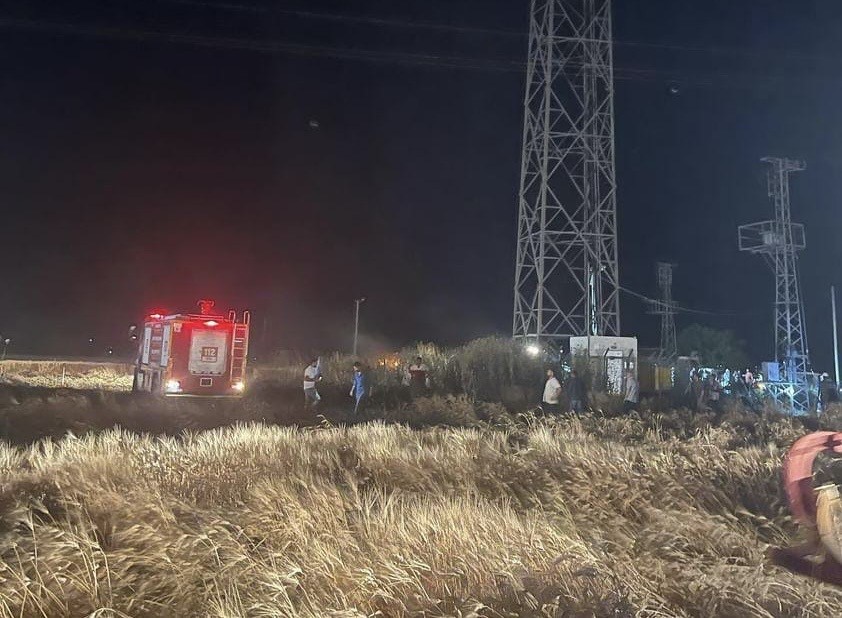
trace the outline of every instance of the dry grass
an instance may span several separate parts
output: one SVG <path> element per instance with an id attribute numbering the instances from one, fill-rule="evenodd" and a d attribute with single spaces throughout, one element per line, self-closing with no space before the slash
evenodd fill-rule
<path id="1" fill-rule="evenodd" d="M 436 428 L 419 431 L 378 422 L 347 428 L 300 429 L 247 425 L 170 437 L 142 436 L 118 430 L 0 450 L 0 616 L 212 616 L 216 617 L 323 616 L 839 616 L 842 592 L 770 567 L 762 557 L 767 544 L 785 543 L 792 534 L 777 487 L 782 446 L 801 430 L 785 422 L 736 447 L 730 425 L 692 430 L 665 426 L 678 420 L 589 417 L 557 421 L 513 420 L 500 416 L 501 428 Z"/>
<path id="2" fill-rule="evenodd" d="M 530 401 L 539 401 L 543 382 L 543 360 L 526 355 L 523 345 L 508 338 L 486 337 L 471 341 L 461 346 L 449 349 L 426 343 L 420 343 L 384 357 L 362 359 L 367 366 L 368 379 L 375 398 L 390 407 L 408 398 L 408 388 L 402 386 L 405 371 L 418 355 L 422 356 L 430 371 L 432 393 L 439 395 L 464 395 L 477 400 L 503 402 L 511 409 L 521 409 Z M 321 357 L 323 379 L 318 389 L 338 388 L 348 390 L 352 374 L 352 365 L 356 358 L 346 354 L 334 353 Z M 300 387 L 306 360 L 291 363 L 289 357 L 280 362 L 252 367 L 254 379 L 277 382 L 289 386 Z"/>
<path id="3" fill-rule="evenodd" d="M 133 377 L 131 365 L 123 363 L 72 361 L 41 361 L 8 360 L 0 362 L 0 383 L 44 388 L 95 389 L 114 391 L 127 391 L 131 389 Z"/>

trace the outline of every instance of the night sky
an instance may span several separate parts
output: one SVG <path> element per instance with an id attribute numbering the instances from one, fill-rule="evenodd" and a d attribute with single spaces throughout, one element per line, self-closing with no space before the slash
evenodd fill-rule
<path id="1" fill-rule="evenodd" d="M 3 268 L 0 333 L 15 340 L 9 352 L 44 354 L 102 353 L 107 346 L 126 346 L 126 326 L 151 309 L 191 310 L 199 297 L 214 297 L 220 306 L 253 309 L 256 350 L 349 348 L 355 297 L 365 296 L 361 326 L 369 345 L 395 346 L 422 339 L 452 344 L 491 332 L 510 333 L 528 5 L 514 0 L 206 1 L 178 0 L 0 2 L 0 187 Z M 813 366 L 831 369 L 829 286 L 842 286 L 839 233 L 842 222 L 842 4 L 836 0 L 743 2 L 730 0 L 615 0 L 616 138 L 621 281 L 625 287 L 655 296 L 655 260 L 676 262 L 674 297 L 685 306 L 727 315 L 679 315 L 678 328 L 696 322 L 738 330 L 757 362 L 772 355 L 773 276 L 761 259 L 736 251 L 736 225 L 772 217 L 761 156 L 804 157 L 809 167 L 791 182 L 793 219 L 806 225 L 808 246 L 800 262 Z M 657 345 L 659 323 L 638 300 L 624 294 L 621 307 L 624 333 L 639 336 L 642 345 Z"/>

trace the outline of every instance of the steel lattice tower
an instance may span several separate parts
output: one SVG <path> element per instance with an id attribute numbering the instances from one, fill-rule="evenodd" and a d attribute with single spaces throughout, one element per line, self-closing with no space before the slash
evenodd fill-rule
<path id="1" fill-rule="evenodd" d="M 791 173 L 806 169 L 805 163 L 801 161 L 771 157 L 761 159 L 768 164 L 768 194 L 774 203 L 775 220 L 739 226 L 739 250 L 762 254 L 775 273 L 775 302 L 774 306 L 775 360 L 781 365 L 782 379 L 789 390 L 787 394 L 793 413 L 804 413 L 810 408 L 809 385 L 809 372 L 810 366 L 803 306 L 797 272 L 797 251 L 806 248 L 804 225 L 791 223 L 790 206 L 789 177 Z"/>
<path id="2" fill-rule="evenodd" d="M 657 267 L 658 286 L 660 293 L 660 299 L 653 302 L 649 313 L 661 316 L 661 333 L 658 357 L 665 360 L 670 360 L 675 358 L 677 354 L 677 343 L 675 321 L 676 305 L 672 298 L 673 264 L 658 262 Z"/>
<path id="3" fill-rule="evenodd" d="M 613 74 L 611 0 L 531 0 L 529 46 L 524 106 L 524 123 L 514 299 L 513 336 L 532 339 L 556 339 L 577 335 L 619 335 L 619 280 L 617 254 L 616 189 L 614 155 Z"/>

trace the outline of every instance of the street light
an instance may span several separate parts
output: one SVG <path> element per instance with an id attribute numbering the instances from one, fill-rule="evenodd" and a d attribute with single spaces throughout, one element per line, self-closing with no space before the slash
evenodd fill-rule
<path id="1" fill-rule="evenodd" d="M 363 298 L 358 298 L 360 299 L 355 299 L 355 324 L 354 328 L 353 351 L 353 356 L 357 356 L 358 341 L 358 337 L 359 315 L 360 305 L 367 299 Z"/>

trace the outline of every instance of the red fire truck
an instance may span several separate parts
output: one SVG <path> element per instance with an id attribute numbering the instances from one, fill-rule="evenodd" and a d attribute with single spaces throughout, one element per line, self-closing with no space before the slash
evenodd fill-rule
<path id="1" fill-rule="evenodd" d="M 214 301 L 203 300 L 198 303 L 200 310 L 199 314 L 182 314 L 164 315 L 156 313 L 147 316 L 138 334 L 139 345 L 133 390 L 169 396 L 240 396 L 245 388 L 245 373 L 247 360 L 250 316 L 247 310 L 239 320 L 235 311 L 229 311 L 227 316 L 214 314 Z"/>

